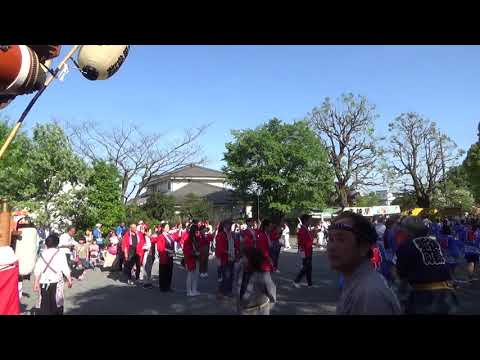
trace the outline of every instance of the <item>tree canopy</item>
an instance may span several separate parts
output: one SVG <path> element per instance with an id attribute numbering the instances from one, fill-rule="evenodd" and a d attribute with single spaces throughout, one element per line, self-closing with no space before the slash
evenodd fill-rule
<path id="1" fill-rule="evenodd" d="M 237 130 L 232 131 L 234 140 L 226 144 L 224 159 L 227 164 L 223 169 L 229 182 L 241 198 L 250 200 L 253 204 L 257 204 L 257 193 L 260 198 L 260 210 L 263 217 L 269 216 L 274 217 L 285 215 L 296 209 L 306 211 L 315 208 L 323 208 L 333 189 L 333 174 L 325 147 L 320 143 L 314 133 L 310 130 L 306 121 L 299 121 L 292 124 L 287 124 L 275 118 L 255 129 Z"/>

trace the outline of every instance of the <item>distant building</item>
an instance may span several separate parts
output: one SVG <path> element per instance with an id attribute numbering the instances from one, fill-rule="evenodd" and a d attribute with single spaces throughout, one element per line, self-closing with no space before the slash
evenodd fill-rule
<path id="1" fill-rule="evenodd" d="M 182 203 L 188 194 L 194 194 L 204 198 L 212 204 L 219 216 L 239 216 L 243 211 L 242 207 L 238 207 L 234 200 L 233 191 L 226 183 L 226 177 L 224 173 L 220 171 L 191 164 L 176 170 L 153 178 L 146 184 L 146 191 L 137 198 L 133 200 L 139 205 L 143 205 L 151 194 L 157 192 L 173 196 L 178 207 Z"/>

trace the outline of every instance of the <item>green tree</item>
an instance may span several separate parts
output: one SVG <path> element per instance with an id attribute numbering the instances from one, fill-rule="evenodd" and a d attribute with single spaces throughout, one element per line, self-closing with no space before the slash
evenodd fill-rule
<path id="1" fill-rule="evenodd" d="M 146 202 L 142 207 L 148 216 L 155 219 L 159 221 L 167 220 L 168 221 L 172 220 L 175 214 L 175 198 L 158 192 L 155 192 L 149 196 Z"/>
<path id="2" fill-rule="evenodd" d="M 368 194 L 367 195 L 358 197 L 356 201 L 356 206 L 361 207 L 381 206 L 382 200 L 376 193 L 372 192 Z"/>
<path id="3" fill-rule="evenodd" d="M 400 207 L 402 211 L 418 207 L 417 200 L 414 192 L 403 192 L 405 193 L 397 194 L 395 200 L 393 200 L 391 204 L 400 206 Z"/>
<path id="4" fill-rule="evenodd" d="M 192 193 L 185 195 L 185 196 L 181 204 L 181 213 L 183 220 L 192 217 L 197 220 L 209 219 L 212 213 L 213 209 L 211 204 L 204 198 Z"/>
<path id="5" fill-rule="evenodd" d="M 30 180 L 31 168 L 27 162 L 28 157 L 31 152 L 32 142 L 25 132 L 19 132 L 16 137 L 7 150 L 0 162 L 0 196 L 6 198 L 14 204 L 19 201 L 23 201 L 28 200 L 31 191 Z M 7 118 L 0 118 L 0 140 L 2 145 L 13 127 Z"/>
<path id="6" fill-rule="evenodd" d="M 443 188 L 440 187 L 433 200 L 433 206 L 440 209 L 449 208 L 459 208 L 466 212 L 470 212 L 474 204 L 474 198 L 472 194 L 468 189 L 464 188 L 457 188 L 452 186 L 448 183 L 447 192 L 445 193 Z"/>
<path id="7" fill-rule="evenodd" d="M 115 166 L 104 161 L 94 161 L 86 183 L 86 203 L 87 207 L 85 212 L 86 216 L 83 220 L 84 224 L 90 227 L 98 223 L 102 223 L 105 228 L 113 228 L 121 222 L 125 215 L 121 189 L 121 178 L 117 169 Z"/>
<path id="8" fill-rule="evenodd" d="M 149 217 L 145 210 L 140 206 L 134 203 L 130 203 L 125 205 L 125 221 L 127 228 L 131 224 L 137 224 L 141 219 L 145 223 L 151 225 L 149 226 L 155 225 L 159 222 L 156 219 Z"/>
<path id="9" fill-rule="evenodd" d="M 33 136 L 30 154 L 26 157 L 26 166 L 30 168 L 29 179 L 29 184 L 24 191 L 24 196 L 31 199 L 25 203 L 38 213 L 37 222 L 41 225 L 49 226 L 56 225 L 62 228 L 68 221 L 59 210 L 59 205 L 65 205 L 64 198 L 67 193 L 79 191 L 80 184 L 84 183 L 86 175 L 86 165 L 72 150 L 71 145 L 62 128 L 57 123 L 48 123 L 34 126 Z M 76 208 L 76 204 L 69 203 L 71 207 Z"/>
<path id="10" fill-rule="evenodd" d="M 224 158 L 227 164 L 223 169 L 230 184 L 235 188 L 238 195 L 254 204 L 257 204 L 257 193 L 260 199 L 260 210 L 262 217 L 270 217 L 275 218 L 289 213 L 294 210 L 307 211 L 313 208 L 322 208 L 333 191 L 333 174 L 325 147 L 320 143 L 306 121 L 301 121 L 290 124 L 286 124 L 275 118 L 255 129 L 239 130 L 231 131 L 235 141 L 227 143 Z"/>
<path id="11" fill-rule="evenodd" d="M 469 148 L 466 158 L 463 163 L 463 167 L 467 176 L 470 188 L 477 203 L 480 203 L 480 141 Z"/>

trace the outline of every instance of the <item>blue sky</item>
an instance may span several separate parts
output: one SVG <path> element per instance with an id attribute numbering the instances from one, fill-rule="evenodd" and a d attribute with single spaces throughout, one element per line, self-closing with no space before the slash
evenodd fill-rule
<path id="1" fill-rule="evenodd" d="M 326 97 L 337 98 L 344 92 L 366 95 L 378 110 L 377 131 L 385 135 L 388 122 L 401 112 L 416 111 L 437 122 L 441 130 L 445 132 L 465 150 L 476 141 L 477 125 L 480 119 L 480 46 L 163 46 L 133 45 L 127 60 L 117 74 L 109 80 L 92 82 L 85 79 L 72 67 L 64 82 L 55 81 L 39 100 L 27 118 L 24 127 L 30 129 L 35 123 L 49 121 L 53 119 L 75 121 L 84 119 L 95 120 L 109 126 L 117 126 L 124 121 L 136 121 L 146 129 L 165 132 L 170 136 L 180 135 L 184 129 L 208 123 L 213 123 L 201 140 L 209 167 L 221 169 L 225 142 L 230 140 L 230 129 L 255 127 L 274 116 L 288 122 L 302 118 Z M 15 119 L 20 115 L 31 96 L 23 96 L 11 104 L 3 113 Z M 64 46 L 62 53 L 71 47 Z"/>

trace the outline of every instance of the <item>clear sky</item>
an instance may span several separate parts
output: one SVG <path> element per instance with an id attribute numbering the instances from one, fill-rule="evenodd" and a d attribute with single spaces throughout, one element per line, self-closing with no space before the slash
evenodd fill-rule
<path id="1" fill-rule="evenodd" d="M 364 95 L 375 105 L 380 116 L 376 123 L 379 134 L 385 134 L 388 122 L 402 112 L 415 111 L 437 122 L 441 130 L 445 132 L 465 150 L 476 141 L 477 125 L 480 120 L 480 46 L 163 46 L 133 45 L 127 60 L 117 74 L 109 80 L 92 82 L 84 78 L 72 66 L 64 82 L 55 81 L 39 100 L 27 118 L 24 127 L 29 129 L 36 123 L 55 119 L 73 121 L 88 119 L 117 127 L 122 121 L 136 121 L 146 129 L 165 132 L 172 136 L 181 134 L 182 130 L 212 122 L 211 126 L 201 140 L 209 167 L 221 169 L 225 142 L 231 139 L 229 130 L 255 127 L 275 116 L 287 122 L 302 118 L 326 97 L 337 98 L 345 91 Z M 2 112 L 15 119 L 20 115 L 31 96 L 25 96 L 17 99 Z M 62 52 L 66 52 L 70 47 L 64 46 Z"/>

